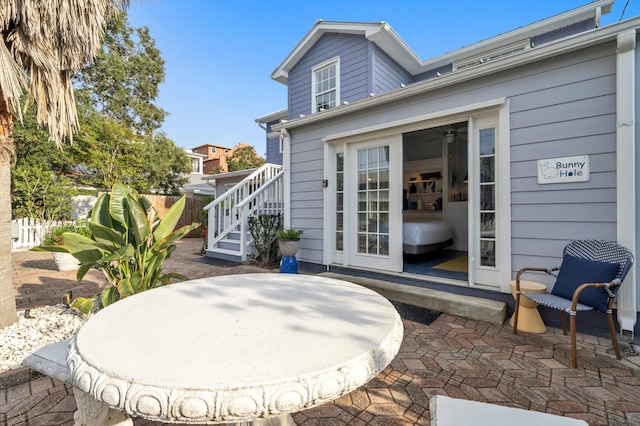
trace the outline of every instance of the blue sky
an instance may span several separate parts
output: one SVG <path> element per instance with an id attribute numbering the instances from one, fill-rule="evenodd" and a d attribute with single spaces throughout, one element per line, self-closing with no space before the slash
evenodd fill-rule
<path id="1" fill-rule="evenodd" d="M 286 87 L 270 78 L 272 72 L 311 28 L 316 20 L 369 22 L 386 21 L 421 59 L 425 60 L 459 48 L 589 3 L 585 0 L 545 0 L 526 2 L 507 0 L 416 1 L 412 0 L 325 0 L 321 2 L 297 2 L 182 0 L 143 0 L 130 3 L 129 20 L 134 27 L 148 26 L 165 61 L 166 76 L 156 103 L 170 113 L 161 129 L 180 147 L 191 148 L 208 143 L 231 147 L 241 142 L 253 145 L 260 156 L 265 154 L 265 133 L 255 122 L 256 118 L 287 107 Z M 618 22 L 627 0 L 617 0 L 611 12 L 603 17 L 602 25 Z M 630 0 L 623 19 L 640 16 L 640 0 Z"/>

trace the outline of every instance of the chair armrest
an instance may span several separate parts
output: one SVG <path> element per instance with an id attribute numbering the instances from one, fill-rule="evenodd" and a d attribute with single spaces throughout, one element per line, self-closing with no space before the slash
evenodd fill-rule
<path id="1" fill-rule="evenodd" d="M 622 283 L 619 279 L 615 279 L 610 282 L 606 283 L 585 283 L 581 285 L 574 291 L 572 299 L 572 304 L 571 311 L 576 312 L 579 297 L 582 291 L 587 288 L 604 288 L 607 292 L 611 300 L 615 296 L 609 291 Z"/>
<path id="2" fill-rule="evenodd" d="M 559 267 L 546 268 L 536 267 L 524 267 L 517 272 L 516 279 L 516 293 L 520 293 L 520 283 L 521 275 L 526 272 L 543 272 L 552 275 L 552 271 L 556 271 L 559 270 Z"/>

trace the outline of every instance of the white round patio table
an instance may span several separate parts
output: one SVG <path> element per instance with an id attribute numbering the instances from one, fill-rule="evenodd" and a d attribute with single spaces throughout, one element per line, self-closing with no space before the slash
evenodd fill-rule
<path id="1" fill-rule="evenodd" d="M 120 301 L 100 311 L 81 328 L 69 346 L 67 361 L 78 402 L 76 424 L 97 424 L 98 419 L 105 424 L 132 424 L 129 416 L 174 423 L 203 424 L 228 423 L 255 424 L 294 424 L 288 414 L 328 402 L 354 390 L 373 378 L 388 365 L 398 352 L 403 336 L 402 319 L 388 300 L 369 289 L 343 281 L 316 276 L 296 274 L 245 274 L 213 277 L 173 284 L 138 294 Z"/>

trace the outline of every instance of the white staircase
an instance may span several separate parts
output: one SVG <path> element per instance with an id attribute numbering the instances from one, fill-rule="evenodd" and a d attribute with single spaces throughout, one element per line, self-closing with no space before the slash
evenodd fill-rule
<path id="1" fill-rule="evenodd" d="M 209 257 L 237 262 L 244 262 L 252 253 L 252 242 L 249 234 L 248 223 L 249 217 L 264 214 L 282 214 L 284 203 L 283 171 L 281 166 L 272 164 L 265 164 L 232 188 L 203 208 L 208 211 L 208 233 L 206 255 Z"/>

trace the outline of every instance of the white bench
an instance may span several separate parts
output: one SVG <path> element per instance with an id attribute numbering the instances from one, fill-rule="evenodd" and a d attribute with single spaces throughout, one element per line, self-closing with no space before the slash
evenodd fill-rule
<path id="1" fill-rule="evenodd" d="M 133 424 L 131 419 L 123 413 L 112 409 L 96 400 L 88 394 L 74 387 L 73 388 L 78 410 L 74 414 L 75 426 L 132 426 Z M 24 359 L 23 364 L 38 372 L 72 385 L 66 361 L 68 348 L 71 338 L 64 340 L 47 345 L 40 348 Z"/>
<path id="2" fill-rule="evenodd" d="M 486 426 L 564 426 L 589 426 L 586 422 L 581 420 L 539 412 L 504 406 L 436 395 L 430 401 L 431 426 L 458 426 L 463 425 Z"/>
<path id="3" fill-rule="evenodd" d="M 66 339 L 42 347 L 36 350 L 23 361 L 25 365 L 36 371 L 59 380 L 66 383 L 70 383 L 70 379 L 66 362 L 67 351 L 70 339 Z"/>

